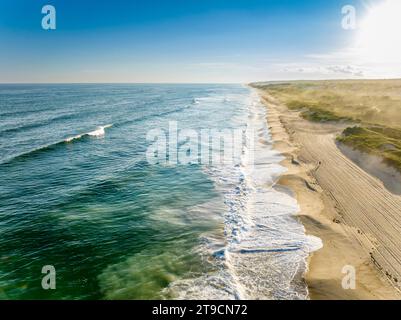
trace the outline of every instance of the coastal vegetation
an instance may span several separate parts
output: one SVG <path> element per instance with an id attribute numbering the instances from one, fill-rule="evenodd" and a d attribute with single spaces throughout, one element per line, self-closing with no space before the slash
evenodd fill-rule
<path id="1" fill-rule="evenodd" d="M 299 111 L 301 116 L 310 121 L 328 123 L 340 122 L 349 126 L 336 138 L 340 142 L 364 152 L 381 156 L 386 163 L 401 171 L 401 80 L 333 80 L 331 81 L 308 81 L 276 82 L 252 84 L 252 86 L 265 91 L 271 96 L 291 109 Z"/>

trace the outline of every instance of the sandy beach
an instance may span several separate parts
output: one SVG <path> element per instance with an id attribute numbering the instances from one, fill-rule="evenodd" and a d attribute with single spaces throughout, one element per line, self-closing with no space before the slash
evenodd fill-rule
<path id="1" fill-rule="evenodd" d="M 267 121 L 275 143 L 273 147 L 286 157 L 282 164 L 289 169 L 279 180 L 279 186 L 290 188 L 296 195 L 300 207 L 299 218 L 304 225 L 307 233 L 321 238 L 324 246 L 309 258 L 309 269 L 305 276 L 311 299 L 401 299 L 399 287 L 401 279 L 401 197 L 388 191 L 380 180 L 371 176 L 343 154 L 336 145 L 335 136 L 344 130 L 345 124 L 312 123 L 299 117 L 299 112 L 290 110 L 265 92 L 259 90 L 262 100 L 266 104 L 268 111 Z M 349 265 L 356 269 L 356 288 L 346 290 L 342 288 L 343 267 Z"/>

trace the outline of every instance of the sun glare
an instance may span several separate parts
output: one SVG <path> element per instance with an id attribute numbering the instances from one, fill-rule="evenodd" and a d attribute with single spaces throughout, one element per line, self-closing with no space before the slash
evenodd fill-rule
<path id="1" fill-rule="evenodd" d="M 367 15 L 363 20 L 359 26 L 359 32 L 357 40 L 357 49 L 361 52 L 361 57 L 372 62 L 385 63 L 393 62 L 393 63 L 401 61 L 401 0 L 384 0 L 383 2 L 370 8 Z"/>

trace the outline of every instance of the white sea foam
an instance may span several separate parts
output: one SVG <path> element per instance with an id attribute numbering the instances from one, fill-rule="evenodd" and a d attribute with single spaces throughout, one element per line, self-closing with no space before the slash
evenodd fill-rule
<path id="1" fill-rule="evenodd" d="M 109 125 L 101 126 L 100 126 L 95 130 L 87 133 L 81 134 L 67 138 L 63 141 L 68 142 L 72 142 L 72 141 L 80 139 L 86 136 L 101 137 L 105 135 L 105 129 L 112 127 L 112 124 L 107 124 Z"/>
<path id="2" fill-rule="evenodd" d="M 216 189 L 223 193 L 226 206 L 225 219 L 224 245 L 217 250 L 213 240 L 204 242 L 199 250 L 212 257 L 215 271 L 194 279 L 177 280 L 167 289 L 173 292 L 178 298 L 189 299 L 308 299 L 308 292 L 303 276 L 307 267 L 306 260 L 309 254 L 322 246 L 321 240 L 315 237 L 305 235 L 305 229 L 295 216 L 299 209 L 296 199 L 287 194 L 273 189 L 278 177 L 287 170 L 278 163 L 284 158 L 272 148 L 271 138 L 267 127 L 265 107 L 261 103 L 257 94 L 253 92 L 246 103 L 249 107 L 247 111 L 249 115 L 247 125 L 247 131 L 255 133 L 254 142 L 251 135 L 247 137 L 248 143 L 244 150 L 244 160 L 240 166 L 204 168 L 206 172 L 214 180 Z M 248 161 L 250 152 L 254 152 L 254 164 Z"/>

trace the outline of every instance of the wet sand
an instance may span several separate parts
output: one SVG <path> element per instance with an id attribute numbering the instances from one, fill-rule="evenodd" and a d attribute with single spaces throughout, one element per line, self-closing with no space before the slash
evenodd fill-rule
<path id="1" fill-rule="evenodd" d="M 388 191 L 380 180 L 370 175 L 340 151 L 335 142 L 335 137 L 347 126 L 343 124 L 330 124 L 312 123 L 301 118 L 298 112 L 289 110 L 263 91 L 259 91 L 263 101 L 267 106 L 268 112 L 267 121 L 275 143 L 274 147 L 286 157 L 282 164 L 288 168 L 288 172 L 281 177 L 279 185 L 290 188 L 296 195 L 300 208 L 299 218 L 304 225 L 307 233 L 321 238 L 324 246 L 318 251 L 313 253 L 309 259 L 309 270 L 305 275 L 311 299 L 401 299 L 399 288 L 401 284 L 401 197 Z M 353 266 L 356 271 L 356 290 L 342 288 L 342 281 L 346 274 L 342 273 L 344 266 Z"/>

